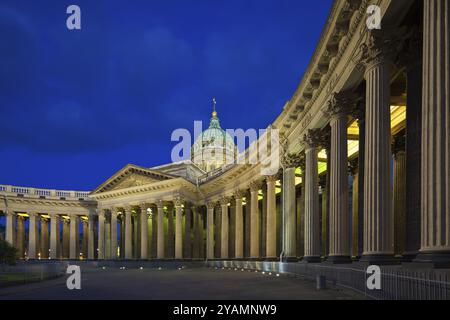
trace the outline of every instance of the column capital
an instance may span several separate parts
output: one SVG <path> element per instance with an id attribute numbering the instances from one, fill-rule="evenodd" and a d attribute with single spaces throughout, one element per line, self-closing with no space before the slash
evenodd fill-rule
<path id="1" fill-rule="evenodd" d="M 392 142 L 392 152 L 394 155 L 394 156 L 398 154 L 400 152 L 405 152 L 406 145 L 406 141 L 404 133 L 402 133 L 393 137 Z"/>
<path id="2" fill-rule="evenodd" d="M 403 44 L 403 48 L 399 56 L 399 64 L 408 68 L 415 67 L 420 65 L 422 61 L 423 49 L 421 28 L 417 25 L 414 25 L 410 30 L 406 36 Z"/>
<path id="3" fill-rule="evenodd" d="M 353 176 L 357 173 L 358 173 L 359 169 L 359 160 L 358 158 L 354 158 L 348 162 L 348 169 L 349 173 Z"/>
<path id="4" fill-rule="evenodd" d="M 275 182 L 279 180 L 279 179 L 278 175 L 273 175 L 269 176 L 266 176 L 266 182 L 267 184 L 272 183 L 277 183 Z"/>
<path id="5" fill-rule="evenodd" d="M 255 180 L 251 182 L 249 186 L 250 190 L 253 194 L 253 192 L 258 192 L 261 187 L 261 181 L 257 180 Z"/>
<path id="6" fill-rule="evenodd" d="M 282 155 L 281 159 L 280 159 L 283 166 L 286 169 L 290 168 L 294 168 L 298 166 L 300 161 L 300 154 L 298 153 L 286 153 Z"/>
<path id="7" fill-rule="evenodd" d="M 157 200 L 156 203 L 155 203 L 158 209 L 162 209 L 164 205 L 164 201 L 162 200 Z"/>
<path id="8" fill-rule="evenodd" d="M 208 210 L 213 210 L 215 208 L 216 204 L 216 202 L 212 201 L 208 201 L 207 203 L 206 201 L 206 206 Z"/>
<path id="9" fill-rule="evenodd" d="M 235 190 L 233 195 L 236 200 L 240 200 L 238 199 L 242 200 L 243 196 L 244 198 L 246 193 L 244 190 Z"/>
<path id="10" fill-rule="evenodd" d="M 184 198 L 180 196 L 179 196 L 175 198 L 174 198 L 173 202 L 175 207 L 180 207 L 182 206 L 184 202 Z"/>
<path id="11" fill-rule="evenodd" d="M 15 216 L 16 214 L 14 211 L 10 210 L 6 210 L 5 213 L 6 216 Z"/>
<path id="12" fill-rule="evenodd" d="M 358 59 L 360 64 L 362 64 L 366 69 L 366 71 L 386 60 L 392 60 L 395 55 L 400 51 L 402 44 L 401 38 L 405 35 L 406 30 L 405 28 L 391 27 L 383 27 L 383 29 L 378 29 L 368 30 L 366 34 L 366 39 L 360 48 Z"/>
<path id="13" fill-rule="evenodd" d="M 346 91 L 342 91 L 340 92 L 336 92 L 332 94 L 326 105 L 326 107 L 322 110 L 324 114 L 328 117 L 344 117 L 350 113 L 355 108 L 354 106 L 357 101 L 355 96 L 352 92 Z"/>
<path id="14" fill-rule="evenodd" d="M 321 129 L 317 128 L 318 129 L 308 129 L 307 133 L 304 134 L 303 141 L 306 147 L 306 149 L 314 148 L 318 148 L 321 144 L 323 141 L 323 137 L 322 135 L 323 133 Z"/>
<path id="15" fill-rule="evenodd" d="M 146 202 L 143 202 L 139 204 L 139 208 L 143 211 L 147 211 L 148 208 L 150 208 L 150 204 Z"/>
<path id="16" fill-rule="evenodd" d="M 38 213 L 34 212 L 28 212 L 26 213 L 30 216 L 28 217 L 37 217 L 40 215 Z"/>
<path id="17" fill-rule="evenodd" d="M 229 205 L 227 204 L 230 202 L 230 198 L 225 196 L 223 197 L 221 197 L 219 201 L 221 206 Z"/>

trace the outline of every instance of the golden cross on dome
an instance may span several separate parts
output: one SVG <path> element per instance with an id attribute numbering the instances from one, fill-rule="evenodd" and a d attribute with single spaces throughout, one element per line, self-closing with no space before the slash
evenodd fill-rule
<path id="1" fill-rule="evenodd" d="M 216 107 L 217 101 L 216 103 L 216 99 L 214 96 L 212 100 L 213 102 L 213 111 L 212 116 L 215 117 L 217 116 Z"/>

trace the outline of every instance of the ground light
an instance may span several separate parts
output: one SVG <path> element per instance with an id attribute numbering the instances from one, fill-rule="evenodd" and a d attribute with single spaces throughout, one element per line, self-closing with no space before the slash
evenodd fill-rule
<path id="1" fill-rule="evenodd" d="M 140 270 L 143 270 L 143 267 L 141 265 Z"/>

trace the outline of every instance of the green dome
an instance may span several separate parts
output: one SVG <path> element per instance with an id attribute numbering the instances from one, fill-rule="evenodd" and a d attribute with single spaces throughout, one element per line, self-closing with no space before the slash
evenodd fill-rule
<path id="1" fill-rule="evenodd" d="M 225 164 L 225 157 L 228 156 L 228 159 L 235 159 L 234 157 L 236 148 L 234 143 L 234 139 L 227 132 L 221 128 L 219 119 L 217 116 L 217 112 L 214 111 L 211 118 L 209 128 L 201 133 L 196 140 L 192 148 L 191 158 L 194 163 L 207 172 L 219 168 Z"/>

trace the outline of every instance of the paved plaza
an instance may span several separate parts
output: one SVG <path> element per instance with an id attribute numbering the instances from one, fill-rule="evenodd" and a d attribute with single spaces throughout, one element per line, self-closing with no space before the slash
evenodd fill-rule
<path id="1" fill-rule="evenodd" d="M 245 271 L 197 268 L 179 270 L 175 269 L 130 269 L 108 268 L 104 270 L 99 268 L 82 267 L 81 282 L 81 290 L 68 290 L 66 286 L 66 276 L 59 278 L 42 282 L 0 289 L 0 300 L 11 299 L 61 299 L 65 300 L 76 299 L 156 299 L 179 300 L 253 300 L 299 300 L 306 299 L 323 300 L 327 299 L 336 300 L 361 299 L 362 297 L 349 291 L 335 288 L 328 288 L 324 290 L 316 290 L 315 283 L 308 281 L 283 275 L 278 276 Z"/>

